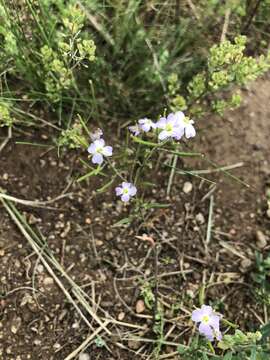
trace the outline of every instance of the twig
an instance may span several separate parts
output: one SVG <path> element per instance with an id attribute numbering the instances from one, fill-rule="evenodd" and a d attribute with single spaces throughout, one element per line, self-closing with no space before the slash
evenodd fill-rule
<path id="1" fill-rule="evenodd" d="M 101 326 L 93 332 L 90 336 L 85 339 L 81 345 L 70 354 L 66 357 L 65 358 L 64 360 L 70 360 L 76 357 L 82 350 L 86 348 L 90 341 L 98 335 L 103 329 L 103 327 Z M 104 322 L 104 326 L 107 326 L 110 322 L 110 320 L 108 320 Z"/>
<path id="2" fill-rule="evenodd" d="M 223 27 L 221 36 L 220 41 L 220 42 L 224 42 L 226 38 L 226 35 L 228 30 L 230 14 L 231 14 L 231 10 L 229 6 L 226 10 L 225 15 Z"/>
<path id="3" fill-rule="evenodd" d="M 56 208 L 45 206 L 48 204 L 54 203 L 55 202 L 65 197 L 67 197 L 73 194 L 74 193 L 70 193 L 62 194 L 50 200 L 44 201 L 33 200 L 35 201 L 27 200 L 25 200 L 14 197 L 6 194 L 2 192 L 0 192 L 0 199 L 4 199 L 27 206 L 40 208 L 44 208 L 48 209 L 55 210 Z M 0 187 L 0 191 L 3 191 L 2 187 L 1 189 Z"/>
<path id="4" fill-rule="evenodd" d="M 43 237 L 39 238 L 31 228 L 13 204 L 8 201 L 0 197 L 0 199 L 13 220 L 32 247 L 36 254 L 40 255 L 41 260 L 48 271 L 55 280 L 58 285 L 64 293 L 68 300 L 71 302 L 82 318 L 91 329 L 93 328 L 69 293 L 65 288 L 52 269 L 48 263 L 49 262 L 53 265 L 56 270 L 60 272 L 63 277 L 68 281 L 72 289 L 73 293 L 79 302 L 93 319 L 105 330 L 108 335 L 112 335 L 111 331 L 105 327 L 102 321 L 93 310 L 88 303 L 85 298 L 83 290 L 77 285 L 67 273 L 56 259 L 50 252 L 48 248 L 46 252 L 44 252 L 44 257 L 40 252 L 42 244 L 46 243 Z"/>
<path id="5" fill-rule="evenodd" d="M 78 4 L 85 14 L 91 24 L 102 36 L 106 41 L 108 43 L 112 46 L 114 46 L 115 45 L 114 40 L 102 27 L 97 21 L 95 17 L 89 13 L 89 12 L 81 2 L 82 1 L 77 1 Z"/>
<path id="6" fill-rule="evenodd" d="M 11 139 L 12 135 L 12 129 L 10 126 L 8 129 L 8 134 L 7 136 L 0 146 L 0 152 L 2 151 L 9 141 Z"/>
<path id="7" fill-rule="evenodd" d="M 39 247 L 34 240 L 26 230 L 19 220 L 16 216 L 13 210 L 10 206 L 10 204 L 3 199 L 0 198 L 4 206 L 8 212 L 12 219 L 18 227 L 35 252 L 38 256 L 50 275 L 52 276 L 59 287 L 63 292 L 67 298 L 73 305 L 81 317 L 84 321 L 89 327 L 89 328 L 93 330 L 92 326 L 83 314 L 81 310 L 80 310 L 78 306 L 72 298 L 68 291 L 67 291 L 62 283 L 55 274 L 50 266 L 42 254 Z"/>
<path id="8" fill-rule="evenodd" d="M 218 167 L 214 169 L 197 170 L 193 170 L 189 171 L 189 174 L 193 175 L 202 174 L 209 174 L 213 173 L 226 171 L 241 167 L 245 164 L 243 162 L 239 162 L 234 164 L 221 167 Z M 184 171 L 178 170 L 178 173 L 185 173 Z"/>
<path id="9" fill-rule="evenodd" d="M 153 308 L 153 328 L 154 326 L 156 321 L 156 317 L 158 310 L 158 254 L 157 243 L 155 243 L 153 248 L 154 250 L 154 271 L 155 281 L 154 296 L 155 300 Z"/>
<path id="10" fill-rule="evenodd" d="M 176 167 L 177 165 L 178 155 L 175 154 L 173 157 L 172 165 L 170 174 L 167 188 L 167 196 L 171 195 L 170 194 L 172 184 L 175 172 Z"/>
<path id="11" fill-rule="evenodd" d="M 257 4 L 256 2 L 254 9 L 252 10 L 247 22 L 245 26 L 244 27 L 242 32 L 245 33 L 247 32 L 252 22 L 252 21 L 256 14 L 259 8 L 260 4 L 262 0 L 257 0 Z"/>
<path id="12" fill-rule="evenodd" d="M 212 228 L 213 220 L 213 211 L 214 201 L 214 197 L 212 194 L 210 198 L 209 213 L 208 219 L 207 232 L 206 239 L 205 244 L 206 242 L 206 247 L 208 245 L 211 239 Z"/>
<path id="13" fill-rule="evenodd" d="M 200 17 L 195 6 L 192 1 L 193 0 L 187 0 L 187 2 L 194 15 L 197 20 L 201 19 L 200 18 Z"/>

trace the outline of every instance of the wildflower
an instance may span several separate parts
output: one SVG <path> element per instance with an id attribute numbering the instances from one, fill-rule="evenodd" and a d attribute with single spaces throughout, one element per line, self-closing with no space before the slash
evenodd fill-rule
<path id="1" fill-rule="evenodd" d="M 128 128 L 133 134 L 135 136 L 139 135 L 141 131 L 141 129 L 138 124 L 137 124 L 133 126 L 129 126 Z"/>
<path id="2" fill-rule="evenodd" d="M 103 156 L 111 156 L 112 154 L 112 147 L 110 146 L 105 146 L 105 141 L 102 139 L 98 139 L 92 142 L 88 148 L 88 151 L 91 155 L 92 153 L 92 162 L 95 164 L 102 164 L 103 160 Z"/>
<path id="3" fill-rule="evenodd" d="M 121 186 L 115 188 L 116 194 L 117 196 L 121 196 L 121 200 L 124 202 L 128 202 L 130 199 L 130 197 L 132 197 L 136 195 L 137 191 L 136 187 L 131 183 L 126 182 L 122 182 Z"/>
<path id="4" fill-rule="evenodd" d="M 148 132 L 152 129 L 151 128 L 155 129 L 156 127 L 156 126 L 153 121 L 147 118 L 143 118 L 143 119 L 138 120 L 139 126 L 144 132 Z"/>
<path id="5" fill-rule="evenodd" d="M 92 141 L 93 141 L 97 140 L 101 138 L 103 134 L 103 131 L 99 128 L 98 128 L 92 133 L 90 133 L 90 137 Z"/>
<path id="6" fill-rule="evenodd" d="M 195 122 L 187 117 L 185 117 L 183 121 L 184 126 L 184 130 L 186 138 L 188 139 L 195 136 L 196 135 L 196 131 L 193 125 L 194 123 Z"/>
<path id="7" fill-rule="evenodd" d="M 184 134 L 184 120 L 185 116 L 183 112 L 178 112 L 174 113 L 170 113 L 167 117 L 168 118 L 162 117 L 160 118 L 156 125 L 158 129 L 162 129 L 162 130 L 159 134 L 158 138 L 161 140 L 164 140 L 168 138 L 174 138 L 178 140 L 182 139 L 181 138 Z"/>
<path id="8" fill-rule="evenodd" d="M 195 310 L 192 313 L 192 320 L 197 323 L 200 323 L 198 328 L 200 333 L 204 335 L 208 340 L 213 341 L 216 336 L 217 340 L 221 340 L 222 336 L 219 328 L 220 324 L 220 320 L 221 316 L 217 315 L 213 310 L 211 306 L 201 305 L 203 306 L 199 309 Z"/>

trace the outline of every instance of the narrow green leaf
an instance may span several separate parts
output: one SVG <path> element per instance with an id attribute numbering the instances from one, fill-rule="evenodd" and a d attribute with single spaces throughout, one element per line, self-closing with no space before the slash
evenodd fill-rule
<path id="1" fill-rule="evenodd" d="M 153 147 L 157 147 L 162 146 L 162 143 L 155 143 L 140 139 L 140 138 L 133 136 L 132 135 L 132 139 L 137 143 L 138 143 L 148 146 Z"/>
<path id="2" fill-rule="evenodd" d="M 77 182 L 83 181 L 84 180 L 90 177 L 99 175 L 100 174 L 102 169 L 104 169 L 100 166 L 99 165 L 97 169 L 94 169 L 81 177 L 78 180 L 77 178 Z"/>
<path id="3" fill-rule="evenodd" d="M 146 203 L 145 205 L 144 203 L 144 207 L 145 209 L 158 208 L 166 208 L 171 206 L 171 204 L 167 204 L 155 203 Z"/>
<path id="4" fill-rule="evenodd" d="M 105 191 L 105 190 L 109 188 L 114 181 L 115 177 L 113 177 L 110 181 L 100 188 L 96 190 L 98 191 L 96 192 L 101 193 Z"/>
<path id="5" fill-rule="evenodd" d="M 131 222 L 131 218 L 129 217 L 125 218 L 124 218 L 119 221 L 113 225 L 111 226 L 113 227 L 117 227 L 128 224 Z"/>
<path id="6" fill-rule="evenodd" d="M 184 157 L 186 156 L 187 157 L 204 157 L 204 154 L 200 153 L 192 152 L 181 152 L 173 150 L 165 149 L 161 149 L 161 151 L 165 151 L 170 153 L 173 154 Z"/>

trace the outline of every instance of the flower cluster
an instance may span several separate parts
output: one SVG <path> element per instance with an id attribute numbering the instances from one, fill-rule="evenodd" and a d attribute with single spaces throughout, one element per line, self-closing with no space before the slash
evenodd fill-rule
<path id="1" fill-rule="evenodd" d="M 145 118 L 139 119 L 137 124 L 129 127 L 130 132 L 132 132 L 134 136 L 138 136 L 141 132 L 147 133 L 152 130 L 156 131 L 158 135 L 158 139 L 162 141 L 168 139 L 180 140 L 185 135 L 186 138 L 191 138 L 197 134 L 193 125 L 193 121 L 185 116 L 184 113 L 179 111 L 175 113 L 171 113 L 166 117 L 160 117 L 159 119 L 155 124 L 151 119 Z M 106 146 L 103 136 L 103 130 L 98 129 L 89 135 L 92 141 L 87 150 L 91 157 L 92 163 L 100 165 L 104 162 L 104 157 L 111 157 L 114 149 L 110 146 Z M 115 188 L 116 195 L 120 197 L 123 202 L 128 202 L 130 198 L 136 195 L 137 189 L 134 184 L 123 180 L 122 184 Z"/>
<path id="2" fill-rule="evenodd" d="M 103 133 L 102 129 L 98 129 L 94 132 L 89 134 L 92 141 L 90 145 L 87 150 L 90 155 L 91 153 L 92 159 L 92 163 L 100 165 L 104 162 L 104 156 L 107 157 L 112 156 L 113 148 L 110 146 L 105 146 L 105 142 L 103 138 L 102 139 Z M 126 182 L 123 181 L 121 185 L 115 188 L 116 195 L 121 197 L 122 202 L 128 202 L 131 197 L 135 196 L 137 192 L 137 188 L 131 183 Z"/>
<path id="3" fill-rule="evenodd" d="M 155 123 L 151 120 L 147 118 L 140 119 L 136 125 L 128 127 L 134 136 L 138 136 L 142 132 L 148 132 L 153 129 L 158 131 L 158 138 L 162 141 L 167 139 L 171 139 L 180 140 L 184 135 L 187 139 L 195 136 L 196 132 L 194 126 L 193 127 L 194 121 L 185 116 L 183 112 L 179 111 L 175 113 L 171 113 L 166 117 L 162 117 Z"/>
<path id="4" fill-rule="evenodd" d="M 200 309 L 194 310 L 192 313 L 192 320 L 197 323 L 199 323 L 199 332 L 205 336 L 209 341 L 213 341 L 215 337 L 217 340 L 221 340 L 222 336 L 220 330 L 220 323 L 221 315 L 216 314 L 213 310 L 211 306 L 203 305 Z"/>

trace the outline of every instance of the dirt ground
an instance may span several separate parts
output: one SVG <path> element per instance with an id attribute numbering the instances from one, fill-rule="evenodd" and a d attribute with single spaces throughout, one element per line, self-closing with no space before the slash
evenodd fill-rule
<path id="1" fill-rule="evenodd" d="M 103 323 L 107 321 L 106 330 L 100 329 L 100 333 L 89 341 L 85 350 L 90 359 L 146 359 L 154 348 L 152 343 L 137 342 L 131 337 L 136 335 L 151 340 L 158 338 L 152 327 L 152 312 L 143 301 L 142 290 L 153 286 L 154 274 L 158 271 L 158 296 L 165 319 L 164 332 L 167 340 L 173 343 L 186 342 L 195 329 L 190 320 L 190 311 L 197 305 L 201 285 L 205 284 L 205 302 L 212 304 L 229 319 L 245 329 L 255 329 L 268 320 L 267 310 L 255 300 L 250 274 L 254 268 L 255 250 L 267 253 L 270 247 L 270 219 L 266 216 L 267 204 L 265 193 L 270 183 L 270 76 L 243 90 L 244 103 L 237 111 L 226 113 L 225 118 L 209 117 L 197 123 L 198 135 L 192 142 L 192 149 L 204 153 L 206 157 L 220 166 L 236 166 L 230 173 L 242 180 L 248 187 L 223 172 L 205 173 L 197 177 L 176 174 L 169 198 L 166 194 L 168 177 L 161 176 L 158 186 L 149 196 L 161 202 L 171 203 L 171 207 L 153 210 L 146 229 L 139 226 L 111 226 L 127 215 L 129 209 L 110 195 L 95 193 L 96 180 L 78 183 L 74 181 L 83 170 L 76 151 L 66 153 L 59 159 L 56 151 L 49 148 L 15 144 L 19 140 L 26 140 L 24 134 L 12 139 L 0 154 L 0 185 L 10 195 L 20 199 L 44 201 L 54 199 L 62 193 L 66 196 L 41 208 L 16 204 L 33 228 L 43 234 L 50 249 L 71 279 L 83 290 L 93 312 L 93 317 L 84 309 L 80 315 L 73 304 L 81 307 L 69 282 L 52 267 L 74 301 L 70 302 L 10 217 L 4 207 L 0 204 L 0 359 L 7 360 L 64 360 L 78 357 L 67 357 L 101 326 L 94 318 L 95 314 Z M 179 166 L 185 169 L 213 169 L 207 161 L 185 159 Z M 142 236 L 146 231 L 158 244 L 158 268 L 155 267 L 155 254 L 149 243 L 135 236 Z M 53 136 L 46 128 L 36 131 L 33 141 L 44 144 Z M 163 347 L 160 353 L 173 354 L 176 349 L 173 345 Z M 212 233 L 207 235 L 209 212 L 212 208 Z M 255 236 L 259 229 L 264 236 Z M 1 128 L 2 138 L 6 133 Z"/>

